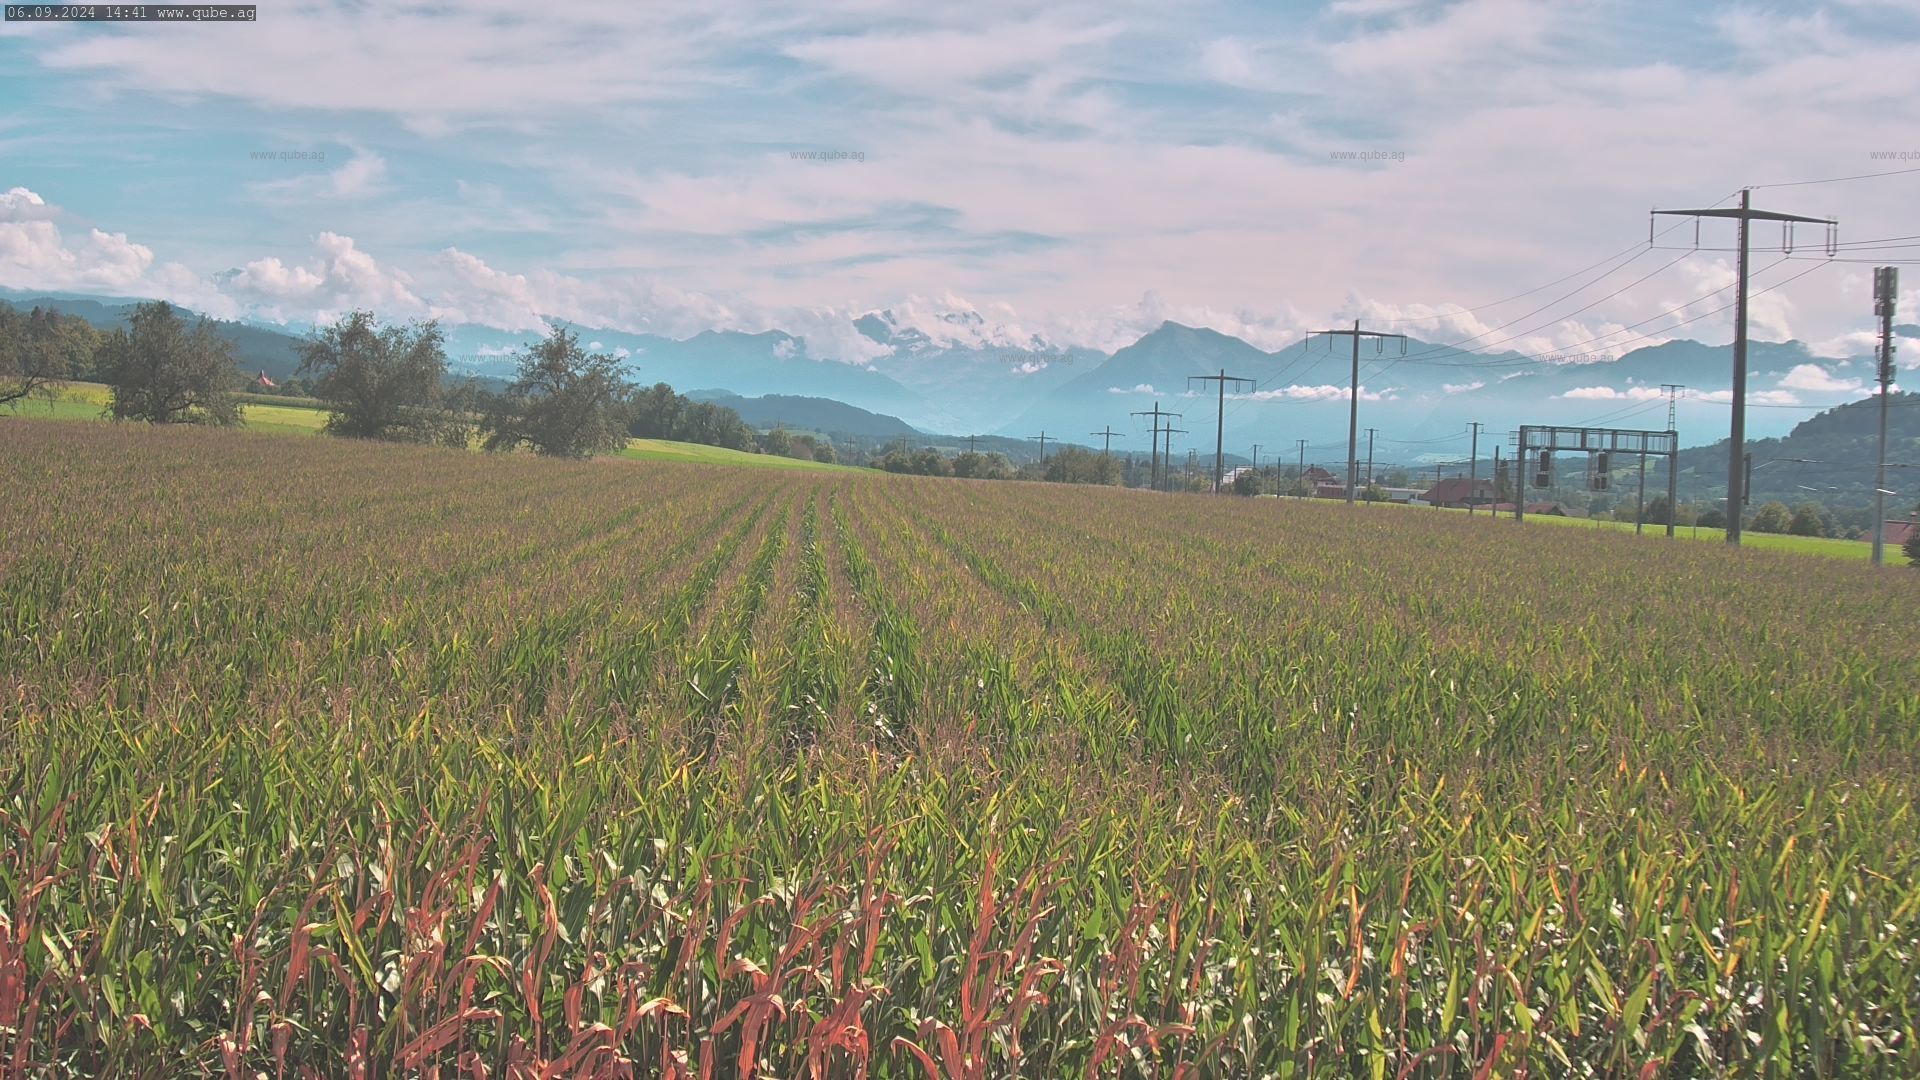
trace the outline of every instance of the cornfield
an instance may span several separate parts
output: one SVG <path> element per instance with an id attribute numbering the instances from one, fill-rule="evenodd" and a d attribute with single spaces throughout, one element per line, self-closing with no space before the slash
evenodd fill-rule
<path id="1" fill-rule="evenodd" d="M 1920 998 L 1920 578 L 1840 562 L 1430 514 L 830 472 L 786 473 L 626 461 L 573 463 L 216 432 L 0 420 L 0 1072 L 8 1076 L 927 1077 L 1915 1076 Z"/>

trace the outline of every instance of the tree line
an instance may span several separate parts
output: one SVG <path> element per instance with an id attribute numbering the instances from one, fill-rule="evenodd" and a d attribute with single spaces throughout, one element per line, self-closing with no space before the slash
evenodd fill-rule
<path id="1" fill-rule="evenodd" d="M 831 445 L 777 431 L 764 440 L 731 408 L 688 400 L 663 383 L 644 389 L 625 378 L 617 358 L 583 349 L 576 334 L 562 326 L 520 351 L 515 378 L 496 388 L 450 375 L 443 333 L 435 321 L 381 325 L 370 311 L 354 311 L 303 342 L 296 374 L 287 387 L 308 394 L 327 410 L 326 432 L 336 436 L 505 451 L 522 449 L 550 456 L 587 457 L 623 449 L 629 437 L 670 439 L 754 451 L 768 450 L 816 460 L 835 460 Z M 136 304 L 125 328 L 103 332 L 77 317 L 37 308 L 25 313 L 0 304 L 0 407 L 47 394 L 71 379 L 100 382 L 110 390 L 106 413 L 116 419 L 161 424 L 237 425 L 246 382 L 229 343 L 205 317 L 190 323 L 170 304 L 162 301 Z"/>

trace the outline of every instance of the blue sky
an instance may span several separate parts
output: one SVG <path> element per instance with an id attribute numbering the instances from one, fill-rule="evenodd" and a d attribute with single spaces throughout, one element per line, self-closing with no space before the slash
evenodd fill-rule
<path id="1" fill-rule="evenodd" d="M 706 328 L 792 331 L 820 358 L 874 360 L 850 319 L 874 308 L 954 342 L 1121 346 L 1166 319 L 1214 327 L 1271 349 L 1335 319 L 1434 317 L 1414 330 L 1433 341 L 1480 332 L 1525 310 L 1449 313 L 1542 284 L 1646 238 L 1649 207 L 1712 204 L 1740 187 L 1891 169 L 1874 152 L 1920 152 L 1920 14 L 1913 3 L 1732 4 L 1342 1 L 1329 4 L 899 3 L 729 4 L 314 3 L 262 3 L 258 23 L 235 25 L 4 25 L 0 46 L 0 286 L 169 297 L 218 315 L 307 322 L 354 308 L 525 332 L 555 321 L 684 337 Z M 1755 300 L 1756 334 L 1810 340 L 1829 356 L 1862 351 L 1871 324 L 1868 265 L 1833 265 Z M 1727 255 L 1691 255 L 1615 297 L 1510 344 L 1547 352 L 1641 320 L 1731 280 Z M 1759 191 L 1761 204 L 1841 218 L 1843 240 L 1917 234 L 1915 176 Z M 1607 284 L 1623 286 L 1667 263 L 1656 251 Z M 1721 315 L 1691 324 L 1683 335 L 1725 341 Z M 1708 226 L 1703 244 L 1727 244 L 1731 233 Z"/>

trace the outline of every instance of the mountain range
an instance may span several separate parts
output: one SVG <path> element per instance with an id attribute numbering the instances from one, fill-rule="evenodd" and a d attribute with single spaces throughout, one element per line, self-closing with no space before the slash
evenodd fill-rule
<path id="1" fill-rule="evenodd" d="M 1050 444 L 1101 445 L 1096 433 L 1112 428 L 1116 451 L 1147 452 L 1149 422 L 1133 413 L 1158 407 L 1179 414 L 1173 452 L 1213 452 L 1218 413 L 1225 412 L 1225 448 L 1243 462 L 1258 442 L 1263 460 L 1345 461 L 1352 348 L 1350 338 L 1316 336 L 1270 352 L 1222 332 L 1168 322 L 1110 354 L 1032 340 L 995 342 L 977 326 L 956 327 L 947 344 L 876 311 L 854 325 L 882 354 L 864 365 L 812 357 L 804 339 L 782 332 L 705 331 L 687 339 L 576 327 L 588 347 L 621 356 L 635 380 L 765 401 L 750 412 L 796 410 L 825 424 L 822 398 L 870 415 L 840 414 L 848 432 L 945 433 L 945 444 L 972 434 L 1003 436 L 995 444 L 1025 448 L 1044 430 Z M 1473 352 L 1412 338 L 1403 343 L 1362 340 L 1360 362 L 1360 453 L 1367 454 L 1366 428 L 1374 428 L 1376 461 L 1426 465 L 1467 456 L 1469 422 L 1483 423 L 1478 449 L 1483 459 L 1521 423 L 1666 428 L 1668 403 L 1662 384 L 1684 384 L 1675 411 L 1684 446 L 1708 444 L 1726 435 L 1730 348 L 1680 339 L 1623 353 L 1533 357 L 1514 352 Z M 1821 359 L 1799 341 L 1751 343 L 1749 438 L 1780 437 L 1816 408 L 1867 396 L 1871 358 Z M 233 344 L 243 367 L 279 378 L 292 373 L 304 328 L 224 321 L 216 329 Z M 444 326 L 451 365 L 465 373 L 496 377 L 512 374 L 514 350 L 534 337 L 470 325 Z M 0 297 L 18 307 L 51 306 L 105 328 L 121 324 L 132 303 L 123 299 L 9 292 Z M 1191 377 L 1222 374 L 1252 381 L 1230 386 L 1223 410 L 1215 385 Z M 1902 326 L 1900 336 L 1920 337 L 1920 327 Z"/>

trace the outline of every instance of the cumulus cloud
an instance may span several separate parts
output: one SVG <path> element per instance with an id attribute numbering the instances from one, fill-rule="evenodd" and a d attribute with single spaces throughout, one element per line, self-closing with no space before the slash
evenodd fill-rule
<path id="1" fill-rule="evenodd" d="M 1442 388 L 1445 393 L 1450 394 L 1466 393 L 1483 388 L 1487 385 L 1482 379 L 1466 383 L 1445 383 Z"/>
<path id="2" fill-rule="evenodd" d="M 1663 390 L 1642 386 L 1630 386 L 1624 389 L 1618 389 L 1606 386 L 1586 386 L 1569 390 L 1558 396 L 1572 400 L 1608 400 L 1647 401 L 1662 398 L 1666 395 Z"/>
<path id="3" fill-rule="evenodd" d="M 303 265 L 289 265 L 276 256 L 253 260 L 225 277 L 225 283 L 238 294 L 255 300 L 274 316 L 285 317 L 290 312 L 326 323 L 349 309 L 368 308 L 388 317 L 436 315 L 415 291 L 412 280 L 406 272 L 381 265 L 372 255 L 358 248 L 351 237 L 324 231 L 313 240 L 316 256 Z"/>
<path id="4" fill-rule="evenodd" d="M 1254 401 L 1310 401 L 1349 400 L 1352 396 L 1349 387 L 1326 384 L 1314 386 L 1294 384 L 1284 387 L 1257 391 L 1241 394 L 1230 394 L 1228 397 Z M 1398 388 L 1390 387 L 1375 391 L 1361 385 L 1359 395 L 1361 401 L 1398 400 L 1395 392 Z"/>
<path id="5" fill-rule="evenodd" d="M 78 240 L 69 240 L 56 223 L 61 212 L 38 194 L 24 187 L 13 187 L 0 196 L 0 286 L 29 289 L 70 290 L 140 298 L 170 299 L 219 317 L 229 317 L 237 308 L 208 282 L 178 263 L 157 263 L 153 251 L 122 233 L 90 228 Z"/>
<path id="6" fill-rule="evenodd" d="M 54 208 L 36 193 L 24 187 L 15 187 L 0 194 L 0 223 L 12 223 L 51 220 L 56 216 Z"/>
<path id="7" fill-rule="evenodd" d="M 1109 394 L 1133 394 L 1154 395 L 1160 393 L 1151 384 L 1141 383 L 1129 388 L 1114 386 L 1107 389 Z"/>
<path id="8" fill-rule="evenodd" d="M 1829 371 L 1819 365 L 1810 363 L 1795 366 L 1776 384 L 1780 389 L 1825 393 L 1852 393 L 1863 389 L 1864 381 L 1858 378 L 1841 379 L 1835 376 Z"/>
<path id="9" fill-rule="evenodd" d="M 287 203 L 326 199 L 346 199 L 376 194 L 383 190 L 383 180 L 387 171 L 385 159 L 373 152 L 355 148 L 353 157 L 337 169 L 312 174 L 258 181 L 248 186 L 254 195 L 267 201 Z M 283 165 L 288 163 L 275 159 L 275 165 Z"/>
<path id="10" fill-rule="evenodd" d="M 1760 405 L 1802 405 L 1802 399 L 1791 391 L 1781 390 L 1750 391 L 1747 396 L 1748 403 Z M 1731 402 L 1733 398 L 1732 390 L 1728 389 L 1686 395 L 1690 398 L 1706 402 L 1726 404 Z"/>

